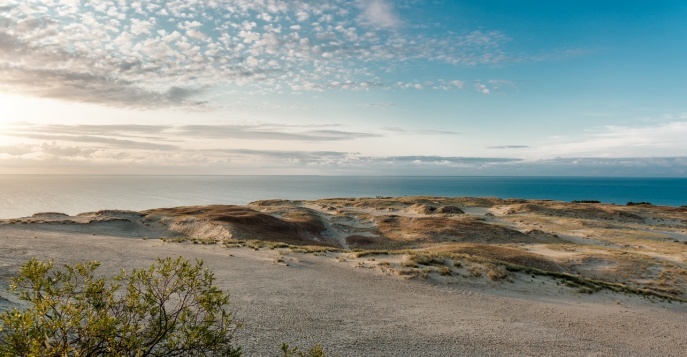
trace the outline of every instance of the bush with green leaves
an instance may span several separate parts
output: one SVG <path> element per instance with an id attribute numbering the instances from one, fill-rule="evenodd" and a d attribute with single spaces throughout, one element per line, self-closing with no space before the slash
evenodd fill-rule
<path id="1" fill-rule="evenodd" d="M 230 297 L 214 285 L 214 274 L 203 266 L 203 261 L 190 262 L 180 257 L 160 259 L 148 268 L 124 272 L 112 277 L 95 274 L 100 263 L 90 262 L 56 269 L 52 263 L 32 259 L 21 267 L 17 278 L 12 279 L 11 286 L 28 305 L 26 309 L 14 309 L 0 314 L 0 355 L 9 356 L 241 356 L 241 349 L 233 344 L 233 335 L 236 325 L 228 308 Z"/>

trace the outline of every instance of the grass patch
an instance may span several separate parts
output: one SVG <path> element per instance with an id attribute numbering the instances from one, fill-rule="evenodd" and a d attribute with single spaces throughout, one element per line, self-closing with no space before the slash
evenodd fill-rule
<path id="1" fill-rule="evenodd" d="M 191 237 L 175 237 L 173 238 L 161 238 L 160 240 L 164 242 L 173 243 L 187 243 L 207 245 L 213 245 L 218 244 L 218 241 L 213 239 L 189 238 Z M 148 238 L 143 238 L 146 239 Z"/>
<path id="2" fill-rule="evenodd" d="M 359 258 L 367 256 L 386 255 L 392 254 L 390 251 L 386 250 L 366 250 L 362 251 L 354 251 L 353 255 L 355 258 Z"/>
<path id="3" fill-rule="evenodd" d="M 438 255 L 430 254 L 417 254 L 412 256 L 412 260 L 416 261 L 418 264 L 432 266 L 432 265 L 439 266 L 443 266 L 445 262 L 446 258 Z"/>
<path id="4" fill-rule="evenodd" d="M 412 260 L 408 260 L 401 262 L 401 264 L 402 267 L 411 268 L 418 268 L 419 266 L 416 261 Z"/>
<path id="5" fill-rule="evenodd" d="M 469 276 L 474 277 L 481 277 L 482 275 L 482 270 L 480 266 L 476 265 L 472 265 L 467 268 L 467 269 Z"/>
<path id="6" fill-rule="evenodd" d="M 505 247 L 489 244 L 465 243 L 454 243 L 430 247 L 422 251 L 410 251 L 407 253 L 412 255 L 421 254 L 430 254 L 435 256 L 458 260 L 465 258 L 469 258 L 469 260 L 478 262 L 482 261 L 484 262 L 499 261 L 516 265 L 536 268 L 541 270 L 554 271 L 564 271 L 564 269 L 556 263 L 541 255 L 527 252 L 514 248 Z"/>
<path id="7" fill-rule="evenodd" d="M 452 271 L 448 266 L 444 266 L 439 268 L 439 274 L 443 276 L 448 276 L 452 275 Z"/>
<path id="8" fill-rule="evenodd" d="M 586 278 L 568 273 L 547 271 L 510 264 L 504 264 L 505 269 L 512 272 L 521 272 L 541 276 L 546 276 L 559 279 L 568 287 L 579 288 L 579 292 L 590 293 L 599 291 L 604 289 L 620 293 L 633 294 L 650 298 L 654 297 L 669 301 L 687 302 L 687 299 L 682 298 L 668 294 L 647 289 L 632 287 L 624 284 L 604 281 Z"/>
<path id="9" fill-rule="evenodd" d="M 509 277 L 508 271 L 503 267 L 499 265 L 492 264 L 488 264 L 485 266 L 486 270 L 486 274 L 491 280 L 496 281 L 500 281 L 505 279 Z"/>
<path id="10" fill-rule="evenodd" d="M 338 248 L 322 246 L 300 246 L 288 245 L 289 249 L 294 252 L 305 253 L 332 253 L 343 252 L 343 250 Z"/>
<path id="11" fill-rule="evenodd" d="M 422 265 L 431 267 L 452 265 L 456 267 L 465 266 L 469 277 L 479 277 L 485 275 L 495 281 L 507 279 L 509 272 L 519 272 L 533 276 L 545 276 L 553 278 L 570 287 L 576 288 L 583 293 L 593 293 L 604 289 L 616 292 L 663 299 L 668 301 L 687 302 L 687 300 L 675 295 L 673 291 L 659 291 L 629 286 L 625 284 L 583 277 L 565 272 L 557 265 L 540 258 L 533 260 L 530 253 L 524 253 L 524 257 L 518 254 L 499 257 L 493 253 L 505 250 L 509 252 L 517 252 L 517 250 L 499 247 L 489 247 L 488 254 L 472 255 L 466 253 L 474 250 L 446 250 L 434 252 L 410 251 L 403 252 L 410 257 L 401 264 L 405 268 L 416 269 Z M 529 266 L 513 263 L 512 261 L 522 262 L 534 266 Z M 551 266 L 558 270 L 550 270 L 539 268 Z M 426 275 L 427 271 L 420 270 L 420 275 Z M 417 268 L 412 264 L 417 263 Z"/>

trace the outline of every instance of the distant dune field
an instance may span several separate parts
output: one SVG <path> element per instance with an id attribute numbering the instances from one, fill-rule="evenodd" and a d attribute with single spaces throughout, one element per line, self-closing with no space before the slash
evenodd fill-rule
<path id="1" fill-rule="evenodd" d="M 218 284 L 230 294 L 238 317 L 244 321 L 238 340 L 248 355 L 276 355 L 282 341 L 301 348 L 322 342 L 327 352 L 348 356 L 550 355 L 683 355 L 687 344 L 687 230 L 687 209 L 640 204 L 632 206 L 491 198 L 393 197 L 324 199 L 315 201 L 258 201 L 245 206 L 206 206 L 163 208 L 139 212 L 101 211 L 69 216 L 53 212 L 0 221 L 0 309 L 18 306 L 17 298 L 7 290 L 8 282 L 21 264 L 33 256 L 65 264 L 96 259 L 112 271 L 149 265 L 156 257 L 179 256 L 203 259 L 218 276 Z"/>

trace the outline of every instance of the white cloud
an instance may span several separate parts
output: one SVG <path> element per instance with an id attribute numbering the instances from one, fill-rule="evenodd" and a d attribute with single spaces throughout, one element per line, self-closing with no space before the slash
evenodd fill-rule
<path id="1" fill-rule="evenodd" d="M 259 64 L 259 60 L 252 56 L 250 56 L 246 59 L 246 63 L 251 67 L 255 67 Z"/>
<path id="2" fill-rule="evenodd" d="M 27 154 L 33 152 L 33 146 L 25 144 L 18 144 L 16 145 L 0 146 L 0 154 L 4 154 L 8 156 L 19 156 Z"/>
<path id="3" fill-rule="evenodd" d="M 207 39 L 208 37 L 202 32 L 192 28 L 186 31 L 187 36 L 194 39 L 200 40 L 202 41 Z"/>
<path id="4" fill-rule="evenodd" d="M 450 84 L 459 89 L 463 89 L 465 84 L 465 82 L 460 80 L 453 80 L 449 82 L 452 83 Z"/>
<path id="5" fill-rule="evenodd" d="M 475 90 L 483 94 L 490 94 L 491 92 L 491 90 L 484 84 L 480 82 L 476 82 L 474 85 Z"/>
<path id="6" fill-rule="evenodd" d="M 60 3 L 65 5 L 75 7 L 79 5 L 80 4 L 80 0 L 59 0 Z"/>
<path id="7" fill-rule="evenodd" d="M 517 90 L 516 86 L 514 81 L 508 80 L 496 79 L 492 79 L 485 82 L 480 80 L 475 81 L 473 85 L 474 89 L 478 92 L 486 95 L 495 93 L 496 92 L 502 92 L 509 89 L 513 90 L 513 89 Z M 455 83 L 461 81 L 453 81 L 452 84 L 459 88 L 462 88 L 462 83 Z"/>
<path id="8" fill-rule="evenodd" d="M 151 173 L 161 170 L 167 173 L 185 174 L 189 172 L 214 174 L 243 173 L 394 174 L 414 174 L 420 168 L 424 174 L 449 175 L 453 174 L 516 175 L 591 175 L 644 176 L 648 175 L 683 176 L 687 173 L 687 151 L 675 151 L 670 155 L 648 157 L 630 154 L 614 157 L 592 157 L 591 153 L 579 152 L 568 157 L 545 157 L 527 160 L 517 157 L 464 156 L 371 154 L 344 150 L 265 150 L 259 142 L 281 142 L 286 144 L 283 148 L 293 147 L 293 143 L 310 143 L 314 148 L 329 142 L 375 139 L 374 135 L 343 130 L 338 125 L 322 126 L 293 126 L 274 124 L 198 125 L 180 126 L 156 125 L 37 125 L 20 123 L 7 126 L 5 134 L 23 140 L 22 144 L 0 146 L 0 166 L 2 172 L 30 173 L 39 171 L 48 163 L 56 170 L 79 170 L 70 172 L 98 172 L 100 167 L 107 166 L 112 173 Z M 666 144 L 670 144 L 687 134 L 686 123 L 672 123 L 650 129 L 644 128 L 606 128 L 606 132 L 597 134 L 598 140 L 608 137 L 635 137 L 640 132 L 648 132 L 642 142 L 665 136 L 666 132 L 675 132 L 671 138 L 662 140 Z M 454 135 L 459 133 L 413 128 L 392 128 L 383 129 L 387 136 L 395 136 L 408 143 L 407 135 Z M 507 150 L 499 152 L 514 155 L 532 149 L 521 145 L 505 145 L 491 148 Z M 651 153 L 651 147 L 642 147 L 642 152 Z"/>
<path id="9" fill-rule="evenodd" d="M 50 143 L 52 144 L 44 143 L 40 146 L 42 152 L 50 155 L 62 157 L 86 157 L 98 150 L 94 149 L 84 149 L 74 146 L 59 146 L 54 142 Z"/>
<path id="10" fill-rule="evenodd" d="M 475 31 L 458 34 L 454 33 L 382 31 L 402 25 L 398 12 L 391 1 L 375 0 L 363 2 L 335 0 L 316 2 L 301 0 L 246 1 L 238 0 L 151 2 L 106 1 L 100 2 L 82 2 L 79 7 L 64 6 L 51 0 L 13 1 L 0 9 L 0 73 L 3 79 L 0 89 L 29 95 L 131 107 L 185 106 L 194 109 L 203 98 L 187 97 L 174 101 L 167 94 L 175 88 L 183 88 L 198 94 L 225 86 L 251 87 L 249 93 L 266 93 L 278 89 L 290 88 L 297 91 L 321 91 L 333 88 L 349 90 L 390 89 L 396 88 L 457 90 L 463 88 L 463 82 L 432 79 L 397 85 L 394 75 L 416 62 L 438 62 L 461 66 L 503 63 L 509 59 L 502 48 L 508 37 L 496 31 Z"/>
<path id="11" fill-rule="evenodd" d="M 594 132 L 581 139 L 569 138 L 560 138 L 554 143 L 540 147 L 536 153 L 537 157 L 554 157 L 558 156 L 569 157 L 614 157 L 687 156 L 687 122 L 678 121 L 676 122 L 661 123 L 651 126 L 632 127 L 622 126 L 607 126 L 593 129 Z"/>
<path id="12" fill-rule="evenodd" d="M 397 15 L 393 6 L 389 1 L 383 0 L 368 0 L 362 2 L 362 13 L 360 16 L 361 21 L 365 24 L 370 26 L 384 28 L 395 28 L 397 27 L 402 23 L 398 15 Z"/>
<path id="13" fill-rule="evenodd" d="M 137 36 L 145 34 L 151 34 L 151 29 L 155 26 L 154 21 L 135 19 L 131 19 L 130 31 L 133 35 Z"/>

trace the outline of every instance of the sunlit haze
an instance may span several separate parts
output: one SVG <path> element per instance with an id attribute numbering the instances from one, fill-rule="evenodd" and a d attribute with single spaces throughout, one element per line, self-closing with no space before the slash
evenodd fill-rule
<path id="1" fill-rule="evenodd" d="M 0 174 L 31 173 L 74 174 L 310 174 L 333 175 L 570 175 L 593 176 L 687 176 L 687 4 L 683 1 L 569 1 L 277 0 L 154 1 L 0 0 Z"/>

